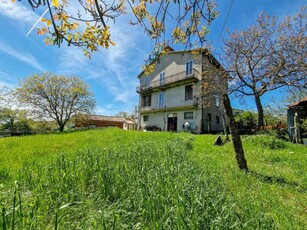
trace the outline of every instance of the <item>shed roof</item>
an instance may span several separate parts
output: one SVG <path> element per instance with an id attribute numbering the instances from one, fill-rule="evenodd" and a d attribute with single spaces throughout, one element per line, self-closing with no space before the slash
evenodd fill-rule
<path id="1" fill-rule="evenodd" d="M 109 121 L 124 122 L 126 119 L 127 118 L 115 116 L 111 116 L 95 115 L 88 115 L 88 120 L 104 121 Z"/>
<path id="2" fill-rule="evenodd" d="M 116 116 L 111 116 L 95 115 L 88 115 L 87 118 L 88 120 L 97 121 L 106 121 L 121 122 L 125 122 L 131 124 L 135 124 L 135 120 L 131 118 L 127 118 Z"/>
<path id="3" fill-rule="evenodd" d="M 289 104 L 289 108 L 290 108 L 307 105 L 307 96 L 301 99 L 301 100 L 290 105 Z"/>

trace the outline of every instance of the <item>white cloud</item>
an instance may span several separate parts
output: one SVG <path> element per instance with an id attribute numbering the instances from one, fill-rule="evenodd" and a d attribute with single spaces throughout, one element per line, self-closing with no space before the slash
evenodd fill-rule
<path id="1" fill-rule="evenodd" d="M 23 23 L 33 24 L 37 21 L 39 17 L 36 13 L 32 11 L 30 6 L 28 7 L 24 6 L 21 2 L 18 2 L 18 1 L 14 3 L 10 0 L 0 0 L 0 14 L 10 18 L 18 20 Z"/>
<path id="2" fill-rule="evenodd" d="M 13 88 L 15 87 L 15 85 L 10 83 L 6 81 L 2 81 L 0 78 L 0 90 L 2 87 Z"/>
<path id="3" fill-rule="evenodd" d="M 4 43 L 0 41 L 0 50 L 25 63 L 40 71 L 45 71 L 45 70 L 34 56 L 28 53 L 24 52 L 20 52 L 14 49 L 7 44 Z"/>
<path id="4" fill-rule="evenodd" d="M 0 70 L 0 80 L 7 83 L 8 84 L 17 83 L 17 81 L 16 77 L 12 75 L 7 73 Z"/>
<path id="5" fill-rule="evenodd" d="M 139 83 L 136 77 L 141 68 L 142 63 L 146 56 L 147 51 L 144 51 L 139 48 L 142 43 L 141 37 L 145 35 L 137 27 L 131 26 L 127 23 L 130 20 L 121 19 L 124 21 L 118 21 L 113 25 L 111 25 L 111 39 L 117 44 L 114 46 L 110 46 L 109 49 L 102 49 L 98 52 L 94 53 L 91 60 L 83 56 L 81 48 L 69 47 L 62 47 L 59 54 L 59 72 L 67 74 L 72 74 L 76 73 L 85 80 L 97 83 L 105 93 L 112 96 L 112 100 L 108 100 L 107 104 L 103 106 L 100 105 L 105 103 L 103 98 L 97 98 L 99 106 L 96 114 L 113 115 L 120 111 L 125 111 L 130 112 L 138 102 L 138 96 L 136 92 L 136 87 Z"/>

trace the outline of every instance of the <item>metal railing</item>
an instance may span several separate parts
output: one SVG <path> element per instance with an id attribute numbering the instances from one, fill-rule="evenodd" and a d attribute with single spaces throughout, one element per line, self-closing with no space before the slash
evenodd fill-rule
<path id="1" fill-rule="evenodd" d="M 162 80 L 159 79 L 159 80 L 152 81 L 147 84 L 143 84 L 137 87 L 136 91 L 139 92 L 140 92 L 154 88 L 166 86 L 169 84 L 180 81 L 188 79 L 196 78 L 197 80 L 200 75 L 200 73 L 195 69 L 193 69 L 193 71 L 191 75 L 186 75 L 186 71 L 181 72 L 176 74 L 171 75 L 166 77 Z"/>
<path id="2" fill-rule="evenodd" d="M 176 107 L 185 106 L 193 106 L 197 107 L 199 104 L 199 97 L 195 96 L 192 97 L 194 98 L 188 101 L 190 102 L 183 104 L 185 105 L 180 104 L 180 103 L 174 106 L 169 107 L 167 106 L 162 107 L 164 108 L 159 108 L 158 106 L 154 107 L 156 106 L 141 106 L 140 109 L 141 112 L 149 111 L 154 110 L 164 109 L 168 109 Z"/>

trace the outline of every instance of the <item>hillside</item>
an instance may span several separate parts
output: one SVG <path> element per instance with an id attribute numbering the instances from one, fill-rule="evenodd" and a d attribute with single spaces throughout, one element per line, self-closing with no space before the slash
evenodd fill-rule
<path id="1" fill-rule="evenodd" d="M 307 168 L 306 147 L 283 142 L 268 136 L 255 136 L 245 137 L 243 142 L 251 174 L 244 174 L 237 169 L 231 143 L 220 147 L 212 145 L 216 135 L 192 135 L 183 133 L 143 132 L 127 131 L 111 128 L 110 129 L 74 132 L 69 133 L 6 138 L 0 139 L 0 192 L 1 212 L 0 225 L 2 229 L 147 229 L 228 229 L 232 228 L 239 229 L 303 229 L 307 224 L 306 204 L 307 200 L 307 176 L 305 172 Z"/>

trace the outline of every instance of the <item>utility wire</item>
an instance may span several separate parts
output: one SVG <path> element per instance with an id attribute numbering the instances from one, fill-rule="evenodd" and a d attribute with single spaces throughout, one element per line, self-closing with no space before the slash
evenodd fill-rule
<path id="1" fill-rule="evenodd" d="M 27 36 L 28 36 L 40 21 L 48 11 L 50 9 L 47 8 L 44 13 L 43 13 L 32 27 L 28 32 L 26 35 Z M 51 8 L 53 5 L 54 4 L 51 4 Z"/>
<path id="2" fill-rule="evenodd" d="M 234 0 L 231 0 L 231 3 L 227 13 L 227 15 L 224 22 L 221 33 L 220 34 L 218 40 L 217 46 L 215 47 L 218 47 L 219 43 L 223 33 L 224 29 L 230 13 Z"/>

